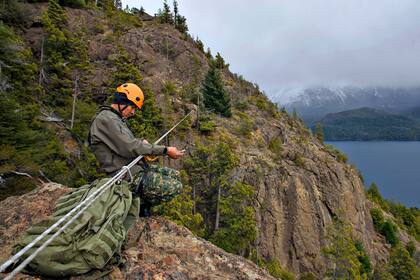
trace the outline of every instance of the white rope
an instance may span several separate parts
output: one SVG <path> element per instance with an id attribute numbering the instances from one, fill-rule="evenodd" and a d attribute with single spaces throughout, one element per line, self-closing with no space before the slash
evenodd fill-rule
<path id="1" fill-rule="evenodd" d="M 130 180 L 129 182 L 133 182 L 133 178 L 130 168 L 127 167 L 129 166 L 124 166 L 120 169 L 125 170 L 127 170 L 125 171 L 129 174 Z"/>
<path id="2" fill-rule="evenodd" d="M 131 180 L 132 178 L 130 169 L 140 161 L 144 157 L 140 155 L 129 164 L 125 166 L 113 177 L 79 204 L 40 235 L 8 260 L 0 266 L 0 272 L 2 272 L 9 266 L 15 262 L 24 254 L 29 250 L 37 243 L 49 234 L 53 230 L 65 221 L 69 217 L 84 205 L 86 206 L 66 223 L 66 224 L 53 235 L 41 246 L 35 251 L 7 276 L 4 280 L 10 280 L 28 264 L 49 244 L 84 212 L 99 196 L 105 192 L 107 188 L 111 186 L 118 180 L 122 178 L 128 170 Z M 193 112 L 192 111 L 175 125 L 160 138 L 153 143 L 158 144 L 163 139 Z"/>

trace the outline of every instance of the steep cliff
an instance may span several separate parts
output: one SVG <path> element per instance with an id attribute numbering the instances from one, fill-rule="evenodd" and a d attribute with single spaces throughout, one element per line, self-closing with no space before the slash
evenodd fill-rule
<path id="1" fill-rule="evenodd" d="M 282 265 L 298 274 L 309 271 L 321 276 L 326 271 L 327 263 L 320 250 L 326 246 L 327 227 L 337 215 L 351 223 L 355 238 L 360 239 L 373 262 L 384 262 L 387 256 L 387 246 L 382 238 L 375 232 L 364 191 L 364 186 L 356 169 L 344 162 L 339 155 L 318 141 L 300 121 L 277 109 L 257 87 L 225 68 L 221 70 L 225 87 L 231 98 L 233 117 L 223 118 L 216 115 L 211 116 L 218 126 L 211 136 L 204 135 L 195 129 L 189 129 L 171 138 L 171 144 L 193 149 L 195 143 L 214 142 L 229 140 L 241 163 L 230 173 L 230 178 L 252 185 L 256 194 L 254 204 L 258 229 L 258 235 L 254 248 L 258 256 L 268 259 L 279 259 Z M 196 108 L 191 100 L 208 68 L 208 58 L 193 39 L 175 30 L 172 26 L 151 21 L 144 22 L 139 26 L 126 26 L 117 33 L 112 27 L 112 20 L 96 9 L 82 10 L 66 8 L 69 20 L 67 27 L 71 30 L 85 29 L 89 59 L 92 65 L 89 83 L 95 101 L 102 102 L 107 98 L 106 85 L 115 66 L 115 58 L 121 50 L 117 48 L 117 43 L 123 47 L 144 77 L 144 83 L 156 93 L 156 99 L 166 119 L 179 119 L 187 109 Z M 203 245 L 183 229 L 177 228 L 171 223 L 159 219 L 150 221 L 140 221 L 139 227 L 146 223 L 150 229 L 156 229 L 160 234 L 149 233 L 155 241 L 165 243 L 179 235 L 193 240 L 194 246 L 185 251 L 181 248 L 171 256 L 172 252 L 162 252 L 163 256 L 150 252 L 147 257 L 158 261 L 157 269 L 163 273 L 170 273 L 172 265 L 184 265 L 172 271 L 187 271 L 189 277 L 201 279 L 205 273 L 212 273 L 212 265 L 202 259 L 195 259 L 194 254 L 199 255 Z M 22 36 L 37 58 L 41 55 L 42 38 L 46 35 L 39 17 L 46 8 L 45 4 L 28 4 L 26 24 Z M 240 279 L 268 277 L 246 261 L 229 255 L 235 261 L 246 263 L 246 269 L 235 272 L 235 266 L 231 267 L 221 255 L 215 267 L 221 266 Z M 169 81 L 178 89 L 171 94 L 165 93 L 165 87 Z M 182 163 L 168 162 L 171 166 L 182 167 Z M 141 262 L 142 270 L 150 266 L 147 262 Z M 175 235 L 167 235 L 167 229 L 173 229 Z M 206 249 L 217 255 L 217 248 Z M 140 258 L 132 254 L 128 250 L 129 258 Z M 206 266 L 207 271 L 200 272 Z M 19 228 L 13 235 L 23 229 Z"/>

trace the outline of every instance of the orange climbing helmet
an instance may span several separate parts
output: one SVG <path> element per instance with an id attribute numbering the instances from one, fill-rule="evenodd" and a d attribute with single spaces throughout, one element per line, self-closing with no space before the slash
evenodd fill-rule
<path id="1" fill-rule="evenodd" d="M 134 103 L 138 108 L 139 109 L 141 109 L 143 105 L 144 101 L 144 95 L 140 87 L 133 83 L 125 83 L 117 87 L 117 91 L 118 93 L 122 93 L 126 95 L 127 99 Z"/>

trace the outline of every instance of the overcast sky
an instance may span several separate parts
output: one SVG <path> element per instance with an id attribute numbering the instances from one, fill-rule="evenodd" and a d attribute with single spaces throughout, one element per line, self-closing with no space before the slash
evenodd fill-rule
<path id="1" fill-rule="evenodd" d="M 258 1 L 224 0 L 201 1 L 197 0 L 178 0 L 180 13 L 186 17 L 190 32 L 194 37 L 198 36 L 213 53 L 220 52 L 230 66 L 231 71 L 241 74 L 248 80 L 258 83 L 268 95 L 273 97 L 291 89 L 314 86 L 338 86 L 343 85 L 366 86 L 411 86 L 420 85 L 420 0 L 262 0 Z M 153 15 L 163 5 L 161 0 L 123 0 L 123 5 L 138 7 L 143 6 L 148 13 Z M 172 6 L 172 0 L 167 1 Z"/>

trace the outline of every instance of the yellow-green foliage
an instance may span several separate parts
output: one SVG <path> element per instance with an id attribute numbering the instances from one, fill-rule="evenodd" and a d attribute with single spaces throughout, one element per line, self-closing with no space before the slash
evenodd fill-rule
<path id="1" fill-rule="evenodd" d="M 142 27 L 143 24 L 139 17 L 133 14 L 122 11 L 118 9 L 114 6 L 114 2 L 111 0 L 102 0 L 102 9 L 107 13 L 107 18 L 111 24 L 113 30 L 118 37 L 122 35 L 126 31 L 130 28 L 135 27 Z"/>
<path id="2" fill-rule="evenodd" d="M 274 137 L 276 138 L 271 139 L 268 146 L 269 150 L 275 154 L 277 160 L 281 158 L 281 154 L 282 150 L 283 150 L 281 145 L 281 141 L 279 137 Z"/>
<path id="3" fill-rule="evenodd" d="M 323 255 L 329 259 L 332 263 L 332 267 L 327 270 L 327 274 L 334 279 L 367 279 L 367 278 L 371 271 L 370 262 L 361 244 L 356 247 L 356 242 L 352 237 L 352 229 L 350 225 L 339 218 L 335 218 L 332 225 L 328 229 L 328 233 L 327 237 L 329 245 L 323 248 L 322 251 Z"/>
<path id="4" fill-rule="evenodd" d="M 257 258 L 254 251 L 251 255 L 250 257 L 253 262 L 254 262 L 259 266 L 267 270 L 271 276 L 272 276 L 278 279 L 285 280 L 295 280 L 296 278 L 294 274 L 293 273 L 288 271 L 281 266 L 280 261 L 276 258 L 265 260 L 259 257 Z"/>
<path id="5" fill-rule="evenodd" d="M 210 241 L 229 252 L 242 255 L 249 246 L 256 238 L 256 224 L 252 202 L 254 192 L 252 186 L 238 182 L 237 182 L 232 185 L 226 184 L 224 186 L 224 195 L 222 198 L 220 203 L 221 207 L 220 213 L 222 218 L 221 227 L 210 236 Z"/>
<path id="6" fill-rule="evenodd" d="M 172 95 L 177 95 L 178 91 L 177 87 L 176 87 L 175 83 L 169 80 L 165 82 L 163 88 L 163 92 L 165 95 L 169 95 L 174 96 Z"/>
<path id="7" fill-rule="evenodd" d="M 373 182 L 366 192 L 367 197 L 372 201 L 378 204 L 383 211 L 390 212 L 395 218 L 396 222 L 400 227 L 404 229 L 418 240 L 420 240 L 420 211 L 416 208 L 408 208 L 402 204 L 396 203 L 383 199 L 376 184 Z M 389 223 L 384 226 L 388 235 L 387 241 L 391 244 L 396 244 L 396 230 L 395 225 L 392 224 L 391 221 L 386 221 Z M 370 211 L 375 225 L 378 232 L 380 232 L 384 222 L 382 218 L 382 223 L 378 219 L 379 211 L 383 217 L 381 209 L 374 208 Z M 382 233 L 386 236 L 386 234 Z"/>
<path id="8" fill-rule="evenodd" d="M 193 189 L 193 191 L 196 195 L 195 199 L 198 211 L 204 218 L 206 229 L 205 237 L 224 249 L 237 254 L 244 254 L 246 250 L 256 237 L 256 227 L 253 208 L 252 209 L 253 188 L 249 185 L 239 182 L 230 182 L 229 176 L 233 168 L 238 164 L 238 160 L 233 151 L 230 144 L 226 143 L 226 139 L 221 141 L 216 145 L 208 145 L 204 146 L 197 143 L 195 149 L 189 158 L 185 159 L 184 164 L 185 169 L 189 176 L 189 182 Z M 220 207 L 220 220 L 219 227 L 215 232 L 214 229 L 218 191 L 219 187 L 221 188 Z"/>
<path id="9" fill-rule="evenodd" d="M 250 138 L 252 134 L 253 128 L 254 130 L 254 125 L 252 120 L 247 113 L 239 112 L 237 114 L 239 118 L 239 125 L 237 128 L 237 133 L 248 138 Z"/>
<path id="10" fill-rule="evenodd" d="M 217 125 L 215 121 L 213 121 L 209 115 L 201 115 L 199 119 L 199 131 L 204 134 L 207 135 L 216 130 Z"/>
<path id="11" fill-rule="evenodd" d="M 188 228 L 193 232 L 199 236 L 203 236 L 204 232 L 203 217 L 198 213 L 194 213 L 194 201 L 192 195 L 192 188 L 188 184 L 188 176 L 184 169 L 181 173 L 181 177 L 183 182 L 183 189 L 182 193 L 169 202 L 164 203 L 154 208 L 154 212 L 155 211 L 180 225 L 184 226 Z"/>
<path id="12" fill-rule="evenodd" d="M 299 279 L 300 280 L 317 280 L 316 276 L 312 273 L 311 272 L 307 272 L 302 274 L 301 275 Z"/>
<path id="13" fill-rule="evenodd" d="M 295 160 L 293 160 L 295 164 L 299 167 L 303 167 L 305 166 L 305 162 L 303 157 L 299 154 L 297 154 L 294 159 Z"/>
<path id="14" fill-rule="evenodd" d="M 420 269 L 416 264 L 414 260 L 409 254 L 405 248 L 400 245 L 392 249 L 389 257 L 388 270 L 395 278 L 395 279 L 414 280 L 420 279 Z"/>
<path id="15" fill-rule="evenodd" d="M 329 144 L 325 144 L 324 146 L 327 152 L 328 152 L 334 156 L 340 162 L 347 163 L 348 159 L 346 155 L 339 150 L 337 149 L 333 146 Z"/>

